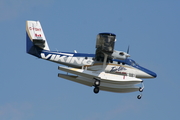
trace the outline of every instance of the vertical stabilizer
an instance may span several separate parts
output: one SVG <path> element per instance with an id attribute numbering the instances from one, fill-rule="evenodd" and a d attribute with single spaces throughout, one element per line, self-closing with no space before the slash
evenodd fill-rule
<path id="1" fill-rule="evenodd" d="M 27 21 L 26 24 L 26 29 L 27 39 L 26 37 L 27 43 L 27 52 L 34 55 L 37 55 L 37 49 L 40 50 L 40 49 L 43 50 L 50 50 L 44 34 L 43 30 L 39 21 Z"/>

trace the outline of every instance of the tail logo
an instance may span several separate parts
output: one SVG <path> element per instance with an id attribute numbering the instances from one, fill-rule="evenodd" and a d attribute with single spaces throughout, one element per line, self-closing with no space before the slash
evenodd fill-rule
<path id="1" fill-rule="evenodd" d="M 93 60 L 89 59 L 85 59 L 82 57 L 77 58 L 79 57 L 73 57 L 73 55 L 69 56 L 70 55 L 66 56 L 58 54 L 49 54 L 45 55 L 45 53 L 41 53 L 41 58 L 52 61 L 69 63 L 83 65 L 91 65 L 93 61 Z"/>

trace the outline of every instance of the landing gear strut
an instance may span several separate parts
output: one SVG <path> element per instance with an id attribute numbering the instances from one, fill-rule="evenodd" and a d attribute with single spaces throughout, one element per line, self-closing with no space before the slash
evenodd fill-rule
<path id="1" fill-rule="evenodd" d="M 95 82 L 94 80 L 94 87 L 95 87 L 93 91 L 95 91 L 93 92 L 97 94 L 99 92 L 100 80 L 99 80 L 95 78 L 94 77 Z"/>

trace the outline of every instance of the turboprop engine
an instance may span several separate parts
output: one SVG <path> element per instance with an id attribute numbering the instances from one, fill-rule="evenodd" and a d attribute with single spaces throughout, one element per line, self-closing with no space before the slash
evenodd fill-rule
<path id="1" fill-rule="evenodd" d="M 112 55 L 113 59 L 118 59 L 123 60 L 127 58 L 127 57 L 131 57 L 130 56 L 128 53 L 121 51 L 115 51 L 115 49 Z"/>
<path id="2" fill-rule="evenodd" d="M 114 50 L 114 46 L 116 39 L 116 35 L 112 33 L 100 33 L 97 35 L 96 44 L 96 58 L 97 60 L 102 59 L 103 59 L 105 54 L 108 55 L 108 59 L 118 59 L 123 60 L 131 56 L 127 53 L 122 51 L 118 51 Z"/>
<path id="3" fill-rule="evenodd" d="M 102 52 L 108 54 L 112 54 L 114 50 L 114 44 L 116 40 L 116 35 L 111 33 L 99 33 L 97 36 L 96 42 L 96 46 L 97 50 L 96 48 L 97 51 L 95 52 Z"/>

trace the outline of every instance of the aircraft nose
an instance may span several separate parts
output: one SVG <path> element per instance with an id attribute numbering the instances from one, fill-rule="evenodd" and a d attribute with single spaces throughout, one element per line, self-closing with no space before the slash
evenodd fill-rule
<path id="1" fill-rule="evenodd" d="M 158 75 L 154 72 L 150 71 L 148 74 L 152 76 L 152 78 L 156 78 L 157 76 Z"/>
<path id="2" fill-rule="evenodd" d="M 149 70 L 145 69 L 145 71 L 149 76 L 149 78 L 156 78 L 157 76 L 157 74 L 156 73 Z"/>
<path id="3" fill-rule="evenodd" d="M 142 77 L 147 78 L 156 78 L 157 76 L 157 74 L 156 73 L 149 70 L 143 67 L 140 67 L 139 65 L 139 69 L 143 71 L 145 74 L 142 75 Z"/>

